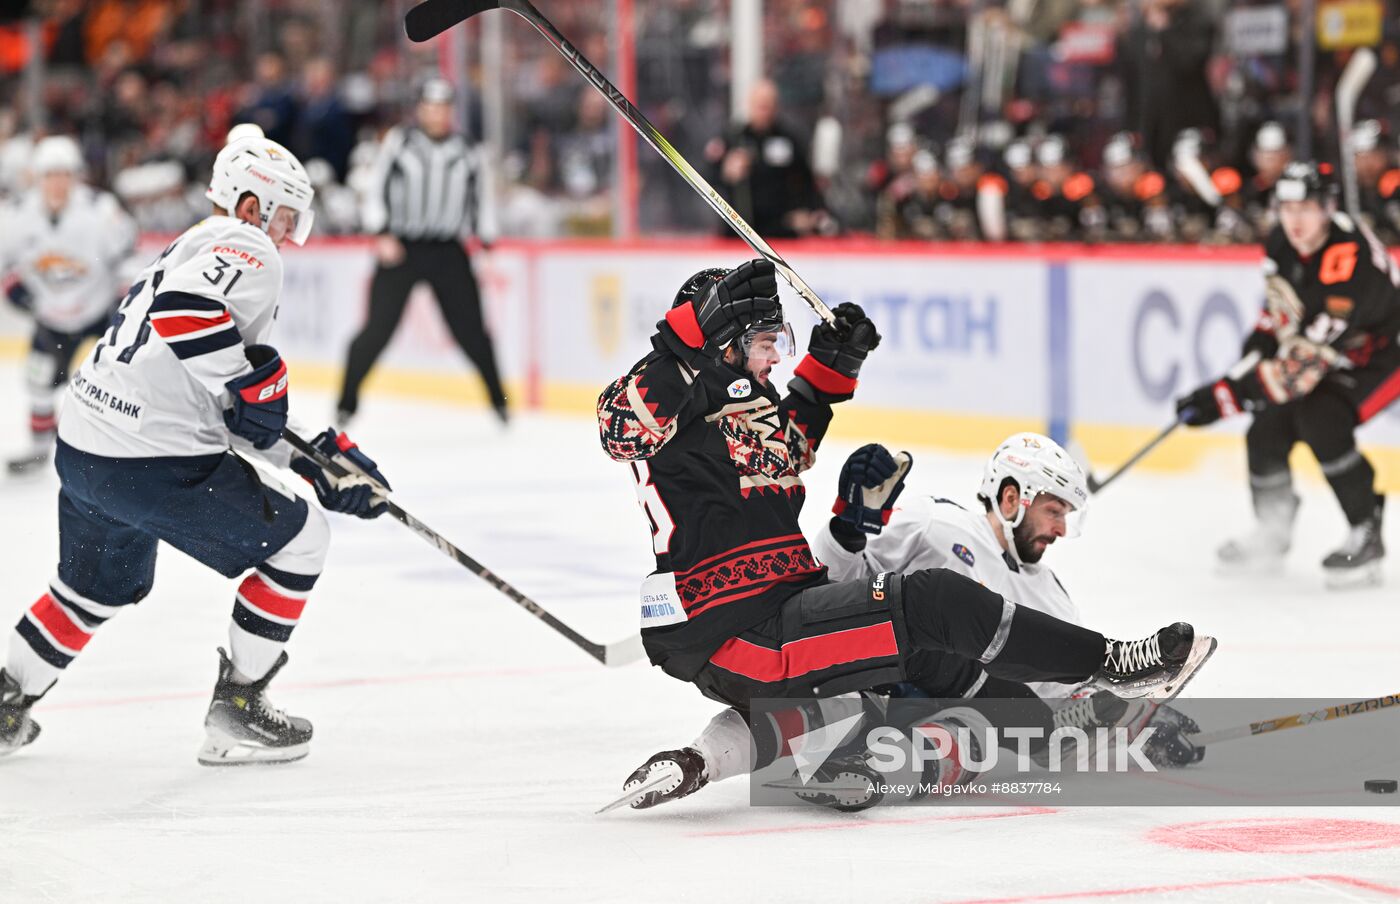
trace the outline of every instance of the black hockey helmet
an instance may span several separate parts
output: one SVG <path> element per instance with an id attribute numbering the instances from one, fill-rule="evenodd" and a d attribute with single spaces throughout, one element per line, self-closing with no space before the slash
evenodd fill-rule
<path id="1" fill-rule="evenodd" d="M 1288 164 L 1275 184 L 1273 194 L 1275 202 L 1315 200 L 1324 205 L 1338 196 L 1338 187 L 1330 164 L 1320 164 L 1310 161 L 1296 161 Z"/>
<path id="2" fill-rule="evenodd" d="M 676 293 L 672 306 L 674 308 L 689 302 L 696 305 L 702 299 L 712 285 L 721 280 L 731 271 L 727 268 L 715 267 L 701 270 L 689 277 Z"/>

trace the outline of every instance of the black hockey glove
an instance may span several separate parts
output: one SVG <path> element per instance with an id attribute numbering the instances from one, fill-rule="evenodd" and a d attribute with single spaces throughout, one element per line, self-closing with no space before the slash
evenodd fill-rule
<path id="1" fill-rule="evenodd" d="M 1246 410 L 1247 405 L 1242 403 L 1241 387 L 1239 381 L 1226 377 L 1197 389 L 1176 401 L 1177 414 L 1182 423 L 1192 427 L 1200 427 L 1214 423 L 1224 417 L 1232 416 Z"/>
<path id="2" fill-rule="evenodd" d="M 1203 760 L 1207 748 L 1195 744 L 1189 736 L 1200 732 L 1199 725 L 1188 716 L 1169 706 L 1163 705 L 1158 708 L 1146 726 L 1154 730 L 1142 748 L 1150 763 L 1160 768 L 1179 768 Z"/>
<path id="3" fill-rule="evenodd" d="M 288 417 L 288 376 L 286 368 L 275 349 L 265 345 L 252 345 L 245 348 L 245 354 L 254 370 L 225 384 L 231 395 L 232 407 L 224 411 L 224 419 L 229 431 L 249 441 L 258 450 L 270 449 L 280 438 Z"/>
<path id="4" fill-rule="evenodd" d="M 312 484 L 322 505 L 325 509 L 368 519 L 377 518 L 387 510 L 387 500 L 383 494 L 392 488 L 373 460 L 360 451 L 347 435 L 329 427 L 310 443 L 333 461 L 350 472 L 342 477 L 337 477 L 322 468 L 312 459 L 298 455 L 292 459 L 291 468 Z"/>
<path id="5" fill-rule="evenodd" d="M 1261 360 L 1276 357 L 1281 344 L 1273 332 L 1255 328 L 1245 340 L 1242 347 L 1241 357 L 1247 357 L 1252 353 L 1257 352 Z"/>
<path id="6" fill-rule="evenodd" d="M 16 279 L 5 286 L 5 295 L 9 302 L 19 309 L 27 311 L 31 310 L 33 301 L 32 293 L 24 283 Z"/>
<path id="7" fill-rule="evenodd" d="M 878 535 L 889 520 L 895 502 L 902 491 L 907 474 L 912 467 L 912 457 L 905 451 L 893 455 L 882 445 L 872 443 L 865 445 L 849 456 L 842 468 L 838 482 L 838 496 L 833 507 L 836 519 L 866 534 Z"/>
<path id="8" fill-rule="evenodd" d="M 756 322 L 781 318 L 781 306 L 778 299 L 775 273 L 772 263 L 765 259 L 757 259 L 742 264 L 714 283 L 698 303 L 687 302 L 671 309 L 658 325 L 659 335 L 666 348 L 695 369 L 719 360 L 725 346 Z"/>
<path id="9" fill-rule="evenodd" d="M 881 337 L 860 306 L 853 303 L 842 303 L 832 310 L 837 319 L 834 325 L 823 322 L 814 327 L 806 355 L 796 369 L 792 388 L 815 401 L 831 403 L 846 400 L 853 396 L 861 367 L 868 354 L 878 346 Z"/>

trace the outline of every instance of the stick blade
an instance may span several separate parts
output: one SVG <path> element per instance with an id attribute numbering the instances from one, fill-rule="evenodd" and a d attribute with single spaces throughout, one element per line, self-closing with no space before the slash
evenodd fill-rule
<path id="1" fill-rule="evenodd" d="M 406 14 L 404 22 L 407 37 L 414 42 L 425 42 L 471 17 L 487 10 L 499 8 L 499 0 L 426 0 L 413 8 Z"/>
<path id="2" fill-rule="evenodd" d="M 604 650 L 603 664 L 610 668 L 623 666 L 642 659 L 646 657 L 640 634 L 635 634 L 623 640 L 607 644 Z"/>

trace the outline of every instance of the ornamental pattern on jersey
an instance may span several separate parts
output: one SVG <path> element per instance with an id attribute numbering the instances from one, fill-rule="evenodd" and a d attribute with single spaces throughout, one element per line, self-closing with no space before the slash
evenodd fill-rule
<path id="1" fill-rule="evenodd" d="M 765 549 L 753 549 L 727 554 L 718 560 L 712 559 L 690 570 L 676 573 L 676 588 L 687 614 L 692 617 L 711 608 L 760 594 L 779 583 L 804 578 L 821 569 L 801 534 L 776 538 L 767 542 L 782 544 Z"/>

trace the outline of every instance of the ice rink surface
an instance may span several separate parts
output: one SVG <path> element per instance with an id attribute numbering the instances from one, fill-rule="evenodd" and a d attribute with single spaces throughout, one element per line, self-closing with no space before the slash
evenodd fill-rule
<path id="1" fill-rule="evenodd" d="M 849 816 L 820 809 L 750 809 L 747 783 L 736 779 L 659 810 L 592 815 L 651 752 L 688 744 L 717 706 L 644 664 L 608 671 L 390 519 L 369 523 L 333 516 L 334 541 L 325 573 L 290 646 L 291 661 L 272 689 L 275 702 L 316 723 L 311 757 L 289 767 L 213 770 L 194 762 L 235 585 L 164 547 L 152 596 L 108 624 L 36 711 L 44 735 L 18 755 L 0 761 L 0 902 L 61 901 L 766 901 L 1365 901 L 1400 898 L 1400 813 L 1392 808 L 889 808 Z M 1211 571 L 1214 545 L 1249 520 L 1242 463 L 1221 461 L 1194 475 L 1130 474 L 1095 501 L 1082 538 L 1055 546 L 1047 557 L 1095 629 L 1133 638 L 1180 618 L 1219 638 L 1221 647 L 1186 695 L 1364 698 L 1400 690 L 1400 556 L 1391 555 L 1385 589 L 1327 593 L 1317 563 L 1345 531 L 1327 488 L 1307 483 L 1298 538 L 1284 573 L 1250 581 L 1227 580 Z M 395 484 L 399 503 L 589 636 L 608 642 L 634 631 L 636 586 L 651 566 L 650 547 L 626 469 L 603 456 L 589 420 L 522 415 L 505 431 L 479 412 L 372 397 L 352 434 Z M 42 592 L 56 562 L 55 476 L 0 482 L 6 627 Z M 981 460 L 918 450 L 907 490 L 972 502 Z M 841 461 L 854 444 L 832 441 L 809 476 L 808 526 L 825 517 Z M 1261 737 L 1222 747 L 1191 773 L 1192 781 L 1226 780 Z M 16 366 L 1 369 L 0 437 L 22 423 Z M 309 424 L 328 414 L 330 399 L 293 388 L 294 411 Z M 1390 549 L 1400 550 L 1400 518 L 1386 525 Z M 1376 802 L 1356 786 L 1357 804 Z"/>

